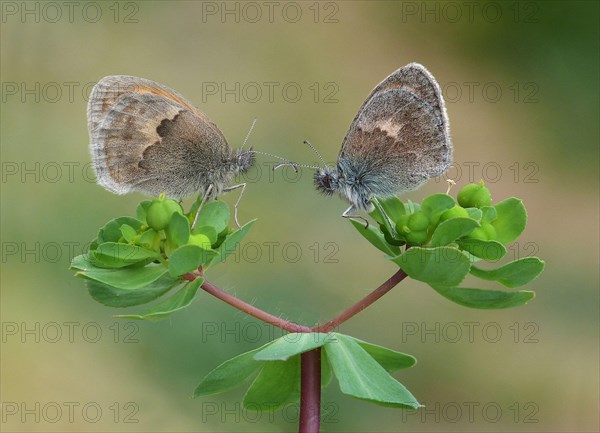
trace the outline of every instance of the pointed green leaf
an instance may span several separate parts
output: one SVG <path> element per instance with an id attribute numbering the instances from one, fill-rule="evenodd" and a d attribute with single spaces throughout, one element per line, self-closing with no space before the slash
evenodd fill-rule
<path id="1" fill-rule="evenodd" d="M 410 355 L 392 350 L 378 345 L 373 344 L 351 337 L 349 337 L 354 339 L 360 346 L 388 372 L 392 372 L 401 369 L 411 367 L 417 363 L 416 358 Z"/>
<path id="2" fill-rule="evenodd" d="M 149 250 L 139 246 L 121 243 L 111 242 L 107 242 L 99 245 L 96 250 L 90 253 L 90 260 L 97 266 L 105 268 L 117 268 L 129 266 L 129 265 L 150 259 L 158 259 L 159 255 L 156 251 Z"/>
<path id="3" fill-rule="evenodd" d="M 513 197 L 504 200 L 496 204 L 495 208 L 497 215 L 491 224 L 495 228 L 497 235 L 497 240 L 504 244 L 511 242 L 516 239 L 523 231 L 527 222 L 527 214 L 524 206 L 522 200 Z"/>
<path id="4" fill-rule="evenodd" d="M 374 246 L 381 251 L 388 255 L 392 256 L 396 256 L 400 251 L 398 247 L 387 243 L 382 232 L 376 228 L 371 225 L 365 228 L 365 225 L 361 222 L 351 219 L 350 221 L 352 224 L 361 235 Z"/>
<path id="5" fill-rule="evenodd" d="M 188 242 L 190 234 L 190 227 L 188 219 L 183 215 L 175 211 L 172 215 L 167 228 L 167 237 L 170 242 L 174 245 L 178 247 L 184 245 Z"/>
<path id="6" fill-rule="evenodd" d="M 442 222 L 435 228 L 430 243 L 432 247 L 443 246 L 447 245 L 462 237 L 467 235 L 473 231 L 473 229 L 480 226 L 478 222 L 470 218 L 452 218 Z"/>
<path id="7" fill-rule="evenodd" d="M 352 338 L 336 333 L 336 341 L 325 345 L 325 349 L 335 375 L 339 383 L 342 392 L 357 398 L 383 404 L 415 409 L 421 406 L 414 397 L 403 385 L 398 382 Z"/>
<path id="8" fill-rule="evenodd" d="M 260 351 L 255 354 L 255 359 L 269 361 L 282 360 L 286 360 L 293 356 L 315 349 L 335 340 L 330 334 L 320 333 L 290 333 L 279 338 L 273 341 L 271 345 Z"/>
<path id="9" fill-rule="evenodd" d="M 128 307 L 140 305 L 148 303 L 158 298 L 180 283 L 179 279 L 173 278 L 166 274 L 157 280 L 143 287 L 133 290 L 126 290 L 118 289 L 96 281 L 90 280 L 87 281 L 88 290 L 93 299 L 104 305 L 112 307 Z"/>
<path id="10" fill-rule="evenodd" d="M 445 247 L 430 248 L 412 247 L 399 256 L 390 259 L 396 263 L 412 278 L 433 285 L 439 285 L 451 287 L 457 286 L 465 277 L 468 274 L 470 266 L 469 259 L 456 248 L 444 246 Z"/>
<path id="11" fill-rule="evenodd" d="M 95 267 L 89 267 L 85 270 L 81 270 L 75 275 L 88 279 L 97 281 L 119 289 L 128 290 L 138 289 L 146 286 L 157 280 L 169 271 L 165 266 L 151 264 L 143 267 L 130 267 L 111 269 L 107 269 Z"/>
<path id="12" fill-rule="evenodd" d="M 497 281 L 509 288 L 513 288 L 522 286 L 530 282 L 538 276 L 544 270 L 545 262 L 536 257 L 527 257 L 509 263 L 499 268 L 491 270 L 485 270 L 472 266 L 471 273 L 475 276 L 487 280 Z"/>
<path id="13" fill-rule="evenodd" d="M 226 203 L 221 201 L 210 201 L 205 204 L 200 213 L 195 227 L 210 226 L 214 228 L 217 233 L 219 233 L 228 227 L 230 216 L 230 212 Z"/>
<path id="14" fill-rule="evenodd" d="M 535 297 L 535 293 L 531 291 L 506 292 L 502 291 L 476 289 L 472 288 L 463 288 L 433 287 L 436 291 L 446 298 L 456 303 L 470 308 L 487 309 L 500 309 L 513 307 L 523 305 Z"/>
<path id="15" fill-rule="evenodd" d="M 135 218 L 127 216 L 123 216 L 111 220 L 102 227 L 99 231 L 97 238 L 97 243 L 100 244 L 106 242 L 118 242 L 122 235 L 121 230 L 121 226 L 125 224 L 131 226 L 134 230 L 139 232 L 143 222 Z"/>
<path id="16" fill-rule="evenodd" d="M 276 410 L 287 404 L 299 402 L 300 396 L 300 355 L 296 355 L 285 361 L 273 361 L 264 363 L 262 370 L 251 385 L 243 399 L 243 405 L 245 409 L 256 411 Z"/>
<path id="17" fill-rule="evenodd" d="M 228 256 L 234 252 L 237 246 L 246 235 L 250 229 L 252 225 L 256 220 L 256 219 L 248 222 L 239 229 L 235 231 L 228 235 L 218 248 L 214 250 L 215 254 L 214 258 L 209 262 L 207 266 L 212 266 L 219 263 L 224 261 Z"/>
<path id="18" fill-rule="evenodd" d="M 214 257 L 215 252 L 210 250 L 206 250 L 196 245 L 187 244 L 189 245 L 183 245 L 172 252 L 169 258 L 169 272 L 171 276 L 176 277 L 196 270 L 202 265 Z"/>
<path id="19" fill-rule="evenodd" d="M 460 247 L 474 256 L 489 261 L 493 261 L 501 259 L 507 253 L 506 247 L 501 243 L 495 240 L 485 241 L 478 239 L 470 239 L 466 238 L 459 241 L 459 245 Z"/>
<path id="20" fill-rule="evenodd" d="M 242 384 L 253 374 L 263 367 L 264 362 L 254 360 L 254 354 L 268 346 L 270 342 L 261 347 L 239 355 L 224 362 L 209 373 L 204 377 L 194 392 L 194 397 L 218 394 L 236 387 Z"/>
<path id="21" fill-rule="evenodd" d="M 184 309 L 190 305 L 203 281 L 201 278 L 197 278 L 184 286 L 172 296 L 157 304 L 143 310 L 138 314 L 116 315 L 113 317 L 140 320 L 161 320 L 180 310 Z"/>

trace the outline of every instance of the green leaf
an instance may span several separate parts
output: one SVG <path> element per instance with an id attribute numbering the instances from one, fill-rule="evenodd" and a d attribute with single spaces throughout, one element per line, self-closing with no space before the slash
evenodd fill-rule
<path id="1" fill-rule="evenodd" d="M 433 223 L 437 223 L 440 215 L 447 210 L 452 208 L 455 206 L 455 202 L 453 198 L 447 194 L 433 194 L 425 199 L 420 205 L 420 209 L 424 211 L 428 216 Z"/>
<path id="2" fill-rule="evenodd" d="M 411 367 L 416 364 L 417 360 L 413 356 L 399 352 L 377 345 L 366 342 L 353 337 L 349 337 L 356 341 L 360 346 L 388 372 L 392 372 L 397 370 Z"/>
<path id="3" fill-rule="evenodd" d="M 365 225 L 361 222 L 350 219 L 351 223 L 362 236 L 374 246 L 381 251 L 391 256 L 395 256 L 399 254 L 400 250 L 397 246 L 391 245 L 387 243 L 384 236 L 382 232 L 370 224 L 369 226 L 365 228 Z"/>
<path id="4" fill-rule="evenodd" d="M 509 263 L 499 268 L 491 270 L 485 270 L 472 266 L 471 270 L 471 274 L 479 278 L 487 280 L 497 281 L 507 287 L 512 288 L 523 286 L 536 278 L 543 270 L 545 266 L 545 262 L 536 257 L 527 257 Z"/>
<path id="5" fill-rule="evenodd" d="M 399 198 L 395 196 L 390 196 L 392 197 L 380 198 L 377 199 L 390 219 L 394 222 L 398 220 L 400 216 L 406 214 L 406 210 L 403 203 Z"/>
<path id="6" fill-rule="evenodd" d="M 534 292 L 530 291 L 504 292 L 505 291 L 486 290 L 470 288 L 463 288 L 433 287 L 436 291 L 446 298 L 456 303 L 470 308 L 487 309 L 498 309 L 509 308 L 526 304 L 527 302 L 535 297 Z"/>
<path id="7" fill-rule="evenodd" d="M 443 246 L 447 245 L 462 237 L 467 235 L 473 231 L 473 229 L 480 226 L 478 222 L 470 218 L 458 217 L 443 221 L 435 228 L 430 243 L 432 247 Z"/>
<path id="8" fill-rule="evenodd" d="M 183 287 L 172 296 L 159 303 L 145 309 L 138 314 L 116 315 L 113 317 L 140 320 L 160 320 L 165 318 L 176 312 L 189 306 L 193 300 L 199 288 L 203 282 L 203 278 L 198 278 L 183 286 Z"/>
<path id="9" fill-rule="evenodd" d="M 156 252 L 139 246 L 121 243 L 107 242 L 99 245 L 96 250 L 90 253 L 90 259 L 96 266 L 107 268 L 117 268 L 129 266 L 129 265 L 150 259 L 157 259 L 160 255 Z"/>
<path id="10" fill-rule="evenodd" d="M 481 222 L 482 216 L 482 210 L 476 208 L 470 207 L 472 208 L 465 208 L 470 218 L 478 222 Z"/>
<path id="11" fill-rule="evenodd" d="M 214 251 L 204 249 L 196 245 L 183 245 L 172 252 L 169 258 L 169 272 L 171 276 L 176 277 L 187 273 L 196 271 L 199 267 L 214 257 Z"/>
<path id="12" fill-rule="evenodd" d="M 188 219 L 184 216 L 178 212 L 174 212 L 171 217 L 171 218 L 167 227 L 167 237 L 170 242 L 174 245 L 178 247 L 184 245 L 188 242 L 190 235 L 190 227 Z"/>
<path id="13" fill-rule="evenodd" d="M 146 223 L 146 214 L 147 210 L 152 203 L 152 200 L 145 200 L 141 202 L 137 205 L 136 212 L 136 218 L 140 221 Z"/>
<path id="14" fill-rule="evenodd" d="M 111 220 L 107 223 L 100 229 L 96 240 L 98 244 L 106 242 L 118 242 L 122 235 L 121 230 L 121 226 L 125 224 L 131 226 L 135 231 L 139 232 L 143 222 L 132 217 L 127 216 L 123 216 Z"/>
<path id="15" fill-rule="evenodd" d="M 320 333 L 290 333 L 275 340 L 269 346 L 255 354 L 255 359 L 267 361 L 286 360 L 296 355 L 315 349 L 335 340 L 330 334 Z"/>
<path id="16" fill-rule="evenodd" d="M 333 374 L 328 359 L 326 350 L 321 350 L 321 387 L 324 388 L 328 386 L 332 380 Z"/>
<path id="17" fill-rule="evenodd" d="M 373 210 L 370 214 L 379 224 L 380 226 L 384 227 L 390 237 L 395 233 L 395 226 L 398 219 L 407 212 L 403 204 L 395 195 L 390 197 L 382 198 L 373 197 L 371 201 L 374 206 Z"/>
<path id="18" fill-rule="evenodd" d="M 221 201 L 211 201 L 206 203 L 202 209 L 198 218 L 196 227 L 209 226 L 213 227 L 217 233 L 219 233 L 228 227 L 230 216 L 230 212 L 226 203 Z"/>
<path id="19" fill-rule="evenodd" d="M 459 241 L 459 245 L 460 247 L 474 256 L 485 260 L 492 261 L 498 260 L 505 256 L 507 251 L 504 245 L 495 240 L 485 241 L 478 239 L 470 239 L 466 238 Z"/>
<path id="20" fill-rule="evenodd" d="M 271 341 L 261 347 L 239 355 L 224 362 L 209 373 L 204 377 L 194 392 L 194 397 L 218 394 L 239 386 L 244 382 L 253 374 L 263 367 L 264 362 L 254 360 L 254 354 L 271 344 Z"/>
<path id="21" fill-rule="evenodd" d="M 87 281 L 88 290 L 92 298 L 103 305 L 120 308 L 140 305 L 148 303 L 156 299 L 164 294 L 180 283 L 179 279 L 173 278 L 166 274 L 157 280 L 146 286 L 133 290 L 123 290 L 92 280 Z"/>
<path id="22" fill-rule="evenodd" d="M 497 235 L 497 240 L 504 244 L 511 242 L 516 239 L 523 231 L 527 222 L 527 214 L 524 206 L 522 200 L 513 197 L 503 200 L 495 205 L 495 209 L 497 213 L 496 219 L 493 220 L 491 224 L 495 228 Z"/>
<path id="23" fill-rule="evenodd" d="M 296 355 L 285 361 L 276 361 L 266 362 L 261 371 L 251 385 L 243 399 L 243 405 L 245 409 L 257 411 L 276 410 L 287 404 L 299 402 L 300 396 L 300 356 Z"/>
<path id="24" fill-rule="evenodd" d="M 481 208 L 482 214 L 481 223 L 486 222 L 491 223 L 497 216 L 497 212 L 494 206 L 485 206 Z"/>
<path id="25" fill-rule="evenodd" d="M 342 392 L 357 398 L 383 404 L 415 409 L 421 406 L 414 397 L 403 385 L 398 382 L 352 338 L 341 334 L 335 334 L 337 342 L 324 345 L 335 376 L 339 383 Z"/>
<path id="26" fill-rule="evenodd" d="M 470 266 L 469 259 L 456 248 L 444 246 L 444 247 L 429 248 L 413 247 L 402 254 L 391 259 L 403 269 L 411 278 L 425 282 L 431 285 L 438 285 L 452 287 L 457 286 L 465 277 L 468 274 Z"/>
<path id="27" fill-rule="evenodd" d="M 129 267 L 113 269 L 107 269 L 91 266 L 84 270 L 79 270 L 75 275 L 88 279 L 100 282 L 118 289 L 131 290 L 142 288 L 154 282 L 167 273 L 168 269 L 162 265 L 157 265 L 152 264 L 142 267 Z M 81 261 L 75 265 L 81 266 Z"/>
<path id="28" fill-rule="evenodd" d="M 84 271 L 96 269 L 96 267 L 90 260 L 90 253 L 86 254 L 82 254 L 73 258 L 70 265 L 69 269 L 74 270 L 79 270 Z"/>
<path id="29" fill-rule="evenodd" d="M 215 255 L 207 266 L 212 266 L 219 263 L 224 261 L 230 254 L 234 252 L 237 246 L 246 235 L 252 225 L 256 220 L 251 220 L 244 225 L 239 229 L 235 231 L 228 235 L 218 248 L 214 250 Z"/>
<path id="30" fill-rule="evenodd" d="M 127 224 L 123 224 L 120 228 L 121 233 L 124 239 L 128 242 L 134 242 L 138 234 L 136 230 L 132 227 Z"/>

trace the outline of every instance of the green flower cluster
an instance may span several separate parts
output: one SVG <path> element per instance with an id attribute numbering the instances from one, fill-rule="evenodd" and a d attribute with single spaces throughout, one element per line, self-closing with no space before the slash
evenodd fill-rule
<path id="1" fill-rule="evenodd" d="M 460 238 L 466 240 L 470 239 L 484 241 L 494 241 L 499 239 L 494 223 L 497 218 L 497 209 L 491 205 L 491 193 L 482 181 L 478 183 L 468 184 L 459 191 L 457 198 L 457 202 L 450 196 L 446 194 L 436 194 L 429 197 L 421 204 L 409 203 L 406 207 L 394 198 L 378 202 L 382 206 L 374 211 L 372 215 L 378 222 L 385 239 L 390 245 L 401 246 L 406 244 L 423 246 L 438 241 L 437 237 L 450 230 L 455 233 L 459 224 L 462 228 Z M 523 229 L 527 219 L 522 219 Z M 522 217 L 526 217 L 523 207 Z M 437 230 L 436 240 L 433 238 Z"/>
<path id="2" fill-rule="evenodd" d="M 89 252 L 72 259 L 71 268 L 77 270 L 77 275 L 88 280 L 88 287 L 92 297 L 105 305 L 116 307 L 127 307 L 145 304 L 155 300 L 178 286 L 183 286 L 173 296 L 142 311 L 141 315 L 128 315 L 123 317 L 152 320 L 165 317 L 175 311 L 188 306 L 202 281 L 202 277 L 189 282 L 183 277 L 189 273 L 197 273 L 200 268 L 205 269 L 222 261 L 232 252 L 248 231 L 253 221 L 237 230 L 229 229 L 230 211 L 225 202 L 213 201 L 206 203 L 199 213 L 200 198 L 194 203 L 189 211 L 185 212 L 179 203 L 161 196 L 156 199 L 143 201 L 138 205 L 135 217 L 122 216 L 109 221 L 100 229 L 96 238 L 91 242 Z"/>

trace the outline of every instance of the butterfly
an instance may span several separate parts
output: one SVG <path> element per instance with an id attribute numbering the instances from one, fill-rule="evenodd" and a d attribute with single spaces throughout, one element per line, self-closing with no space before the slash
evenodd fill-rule
<path id="1" fill-rule="evenodd" d="M 88 104 L 87 113 L 91 156 L 98 184 L 117 195 L 136 191 L 153 197 L 164 192 L 168 197 L 179 198 L 195 194 L 203 195 L 202 203 L 224 192 L 242 188 L 235 206 L 235 219 L 237 226 L 237 207 L 247 184 L 230 185 L 236 175 L 247 171 L 253 165 L 256 152 L 251 149 L 232 150 L 220 129 L 204 114 L 177 92 L 151 80 L 130 76 L 117 75 L 104 77 L 93 87 Z"/>
<path id="2" fill-rule="evenodd" d="M 365 219 L 353 213 L 361 209 L 373 211 L 373 197 L 388 197 L 415 189 L 431 178 L 444 173 L 452 163 L 452 147 L 447 113 L 439 85 L 430 72 L 420 64 L 411 63 L 395 71 L 380 83 L 365 100 L 351 124 L 342 144 L 336 167 L 328 166 L 318 152 L 312 147 L 324 163 L 326 167 L 315 167 L 314 183 L 317 190 L 327 195 L 337 193 L 352 204 L 342 213 L 342 217 Z"/>

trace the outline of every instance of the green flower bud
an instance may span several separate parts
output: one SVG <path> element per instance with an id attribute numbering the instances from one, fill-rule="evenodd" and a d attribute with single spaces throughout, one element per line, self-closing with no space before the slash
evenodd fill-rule
<path id="1" fill-rule="evenodd" d="M 487 237 L 487 240 L 494 240 L 497 238 L 497 234 L 495 229 L 493 225 L 489 223 L 486 222 L 481 224 L 481 228 L 485 233 Z"/>
<path id="2" fill-rule="evenodd" d="M 137 244 L 145 248 L 150 249 L 156 251 L 160 251 L 160 241 L 161 241 L 159 233 L 153 229 L 149 229 L 142 234 L 137 242 Z"/>
<path id="3" fill-rule="evenodd" d="M 397 233 L 401 236 L 405 235 L 406 233 L 410 231 L 408 224 L 410 215 L 401 215 L 398 219 L 396 223 L 396 229 Z"/>
<path id="4" fill-rule="evenodd" d="M 211 244 L 210 240 L 206 235 L 202 234 L 194 234 L 190 235 L 188 243 L 194 245 L 196 245 L 204 249 L 209 249 L 211 248 Z"/>
<path id="5" fill-rule="evenodd" d="M 147 210 L 147 214 L 146 217 L 148 225 L 153 229 L 157 231 L 162 230 L 166 228 L 168 224 L 170 219 L 170 215 L 169 210 L 165 206 L 163 201 L 158 200 L 154 200 Z"/>
<path id="6" fill-rule="evenodd" d="M 427 229 L 429 225 L 429 219 L 426 214 L 422 211 L 417 211 L 409 216 L 408 222 L 408 226 L 411 231 L 415 231 L 419 232 Z"/>
<path id="7" fill-rule="evenodd" d="M 146 212 L 146 218 L 148 226 L 158 231 L 166 228 L 173 214 L 177 212 L 183 215 L 183 210 L 177 201 L 169 199 L 162 199 L 162 195 L 161 198 L 152 201 Z"/>
<path id="8" fill-rule="evenodd" d="M 481 227 L 476 227 L 467 237 L 472 239 L 476 239 L 480 240 L 485 241 L 489 240 L 486 231 Z"/>
<path id="9" fill-rule="evenodd" d="M 440 217 L 439 222 L 441 222 L 452 218 L 463 217 L 468 218 L 469 216 L 467 210 L 462 207 L 456 204 L 453 208 L 449 209 L 443 213 Z"/>
<path id="10" fill-rule="evenodd" d="M 409 243 L 416 245 L 420 245 L 424 244 L 427 240 L 428 236 L 427 234 L 427 230 L 422 230 L 424 231 L 410 231 L 410 232 L 406 234 L 406 238 Z"/>
<path id="11" fill-rule="evenodd" d="M 183 215 L 183 210 L 180 204 L 176 201 L 171 199 L 164 200 L 164 205 L 169 213 L 169 216 L 176 212 L 182 215 Z"/>
<path id="12" fill-rule="evenodd" d="M 457 198 L 459 204 L 464 207 L 475 207 L 480 208 L 484 206 L 491 206 L 491 194 L 488 188 L 485 186 L 483 181 L 476 184 L 475 183 L 469 184 L 462 188 L 459 192 Z"/>

